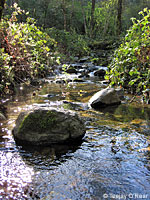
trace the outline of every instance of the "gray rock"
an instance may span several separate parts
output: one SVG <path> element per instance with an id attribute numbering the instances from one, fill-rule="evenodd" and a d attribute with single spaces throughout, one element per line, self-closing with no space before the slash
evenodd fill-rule
<path id="1" fill-rule="evenodd" d="M 83 82 L 85 81 L 81 79 L 82 77 L 78 78 L 76 78 L 72 81 L 75 82 Z"/>
<path id="2" fill-rule="evenodd" d="M 120 99 L 123 100 L 125 98 L 124 95 L 124 89 L 122 88 L 117 88 L 115 89 Z"/>
<path id="3" fill-rule="evenodd" d="M 0 112 L 0 120 L 6 120 L 6 118 L 3 113 Z"/>
<path id="4" fill-rule="evenodd" d="M 103 69 L 100 69 L 94 72 L 94 76 L 104 77 L 106 73 L 107 72 Z"/>
<path id="5" fill-rule="evenodd" d="M 65 70 L 67 71 L 66 72 L 70 74 L 75 73 L 76 75 L 77 71 L 75 68 L 69 68 Z"/>
<path id="6" fill-rule="evenodd" d="M 105 88 L 107 89 L 102 89 L 102 90 L 93 95 L 89 101 L 89 106 L 93 107 L 94 108 L 101 108 L 109 106 L 116 105 L 121 103 L 121 101 L 115 89 L 113 88 Z"/>
<path id="7" fill-rule="evenodd" d="M 54 82 L 57 84 L 65 84 L 66 82 L 66 81 L 62 79 L 58 79 Z"/>
<path id="8" fill-rule="evenodd" d="M 111 82 L 108 80 L 104 80 L 99 82 L 103 85 L 107 85 Z"/>
<path id="9" fill-rule="evenodd" d="M 65 72 L 69 73 L 70 74 L 75 73 L 76 75 L 77 71 L 75 68 L 75 66 L 71 65 L 67 65 L 66 70 L 65 68 Z"/>
<path id="10" fill-rule="evenodd" d="M 82 67 L 82 63 L 76 63 L 69 65 L 76 69 L 81 69 Z"/>
<path id="11" fill-rule="evenodd" d="M 77 62 L 79 60 L 79 56 L 78 58 L 77 56 L 72 59 L 75 59 L 73 60 Z"/>
<path id="12" fill-rule="evenodd" d="M 88 56 L 81 58 L 79 61 L 79 63 L 83 63 L 90 60 L 90 56 Z"/>
<path id="13" fill-rule="evenodd" d="M 84 134 L 86 130 L 83 122 L 76 113 L 69 111 L 68 111 L 61 109 L 61 110 L 48 107 L 44 108 L 44 107 L 39 108 L 39 107 L 32 110 L 20 113 L 17 120 L 16 121 L 16 125 L 12 131 L 15 139 L 21 144 L 45 145 L 48 145 L 56 143 L 64 143 L 70 141 L 75 141 L 75 139 L 81 138 Z"/>

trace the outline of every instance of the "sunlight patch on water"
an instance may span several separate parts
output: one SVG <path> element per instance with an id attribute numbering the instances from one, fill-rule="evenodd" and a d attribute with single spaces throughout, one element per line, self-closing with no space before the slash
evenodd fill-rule
<path id="1" fill-rule="evenodd" d="M 21 199 L 26 199 L 26 192 L 24 191 L 28 190 L 28 185 L 32 182 L 32 178 L 34 174 L 34 172 L 33 168 L 26 165 L 19 152 L 19 147 L 16 147 L 11 131 L 6 128 L 3 129 L 4 133 L 5 134 L 1 135 L 0 142 L 0 189 L 0 200 Z M 12 123 L 15 121 L 11 121 Z"/>
<path id="2" fill-rule="evenodd" d="M 28 167 L 24 162 L 20 156 L 18 152 L 13 152 L 13 150 L 7 150 L 7 147 L 6 150 L 0 152 L 0 161 L 1 165 L 0 178 L 0 193 L 1 197 L 4 197 L 1 199 L 8 199 L 12 197 L 14 199 L 20 199 L 24 196 L 25 198 L 25 196 L 24 192 L 29 183 L 33 182 L 32 181 L 32 177 L 34 174 L 32 167 Z"/>

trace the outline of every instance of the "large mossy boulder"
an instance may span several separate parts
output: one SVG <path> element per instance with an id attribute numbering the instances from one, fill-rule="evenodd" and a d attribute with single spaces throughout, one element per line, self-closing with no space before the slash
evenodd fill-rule
<path id="1" fill-rule="evenodd" d="M 16 125 L 12 131 L 14 136 L 15 140 L 21 144 L 45 145 L 48 145 L 56 143 L 65 143 L 71 141 L 73 142 L 80 138 L 84 135 L 86 130 L 83 122 L 76 113 L 70 111 L 54 109 L 55 108 L 41 108 L 43 107 L 29 111 L 20 113 L 17 120 L 16 121 Z"/>
<path id="2" fill-rule="evenodd" d="M 93 109 L 94 108 L 98 109 L 103 108 L 108 106 L 117 105 L 121 103 L 121 101 L 119 97 L 118 92 L 113 88 L 105 88 L 93 95 L 89 101 L 89 107 L 90 105 Z"/>

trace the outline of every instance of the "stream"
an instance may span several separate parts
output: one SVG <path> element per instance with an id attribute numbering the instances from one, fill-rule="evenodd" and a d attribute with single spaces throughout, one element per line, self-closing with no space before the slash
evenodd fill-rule
<path id="1" fill-rule="evenodd" d="M 86 78 L 81 82 L 60 83 L 56 83 L 55 77 L 50 77 L 39 87 L 20 86 L 17 90 L 15 95 L 9 99 L 5 99 L 5 104 L 7 107 L 7 121 L 0 121 L 0 200 L 22 200 L 26 199 L 55 200 L 101 200 L 106 199 L 110 200 L 125 199 L 129 200 L 132 199 L 150 199 L 150 106 L 140 104 L 135 102 L 130 104 L 126 100 L 120 105 L 98 110 L 91 109 L 87 105 L 88 101 L 92 95 L 101 89 L 107 87 L 97 78 Z M 32 108 L 32 104 L 48 105 L 56 107 L 62 107 L 76 112 L 85 120 L 86 128 L 86 133 L 81 143 L 64 145 L 54 145 L 46 147 L 22 146 L 17 146 L 13 138 L 11 131 L 15 124 L 15 121 L 21 111 Z M 74 76 L 70 75 L 73 81 Z M 132 97 L 127 95 L 128 99 Z"/>

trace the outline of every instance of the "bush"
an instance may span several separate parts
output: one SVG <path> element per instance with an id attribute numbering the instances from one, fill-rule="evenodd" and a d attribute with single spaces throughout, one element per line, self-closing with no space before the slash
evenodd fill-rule
<path id="1" fill-rule="evenodd" d="M 61 53 L 63 53 L 69 56 L 81 56 L 89 54 L 89 49 L 87 40 L 81 35 L 79 35 L 75 32 L 74 31 L 70 32 L 68 32 L 64 30 L 59 30 L 53 27 L 54 28 L 51 28 L 47 29 L 47 32 L 51 38 L 52 37 L 55 41 L 56 40 L 59 45 L 59 51 L 64 51 Z"/>
<path id="2" fill-rule="evenodd" d="M 17 6 L 17 4 L 14 4 L 14 11 L 9 19 L 3 19 L 0 25 L 0 64 L 1 62 L 0 69 L 0 83 L 1 81 L 0 90 L 2 91 L 10 85 L 15 85 L 16 82 L 20 82 L 27 78 L 33 78 L 37 76 L 42 72 L 44 75 L 44 66 L 47 65 L 49 66 L 53 61 L 52 50 L 56 44 L 54 40 L 50 38 L 48 34 L 47 34 L 42 31 L 37 27 L 34 19 L 27 17 L 28 13 L 26 13 Z M 27 18 L 25 22 L 18 22 L 17 18 L 19 15 L 23 15 Z"/>
<path id="3" fill-rule="evenodd" d="M 141 20 L 137 20 L 134 18 L 132 18 L 133 24 L 131 28 L 126 35 L 124 41 L 120 46 L 115 52 L 114 57 L 109 67 L 109 72 L 107 72 L 106 80 L 107 79 L 111 80 L 111 85 L 117 84 L 122 86 L 125 88 L 131 89 L 132 91 L 137 92 L 144 90 L 150 86 L 150 32 L 150 10 L 146 9 L 142 10 L 139 14 L 143 15 Z"/>

